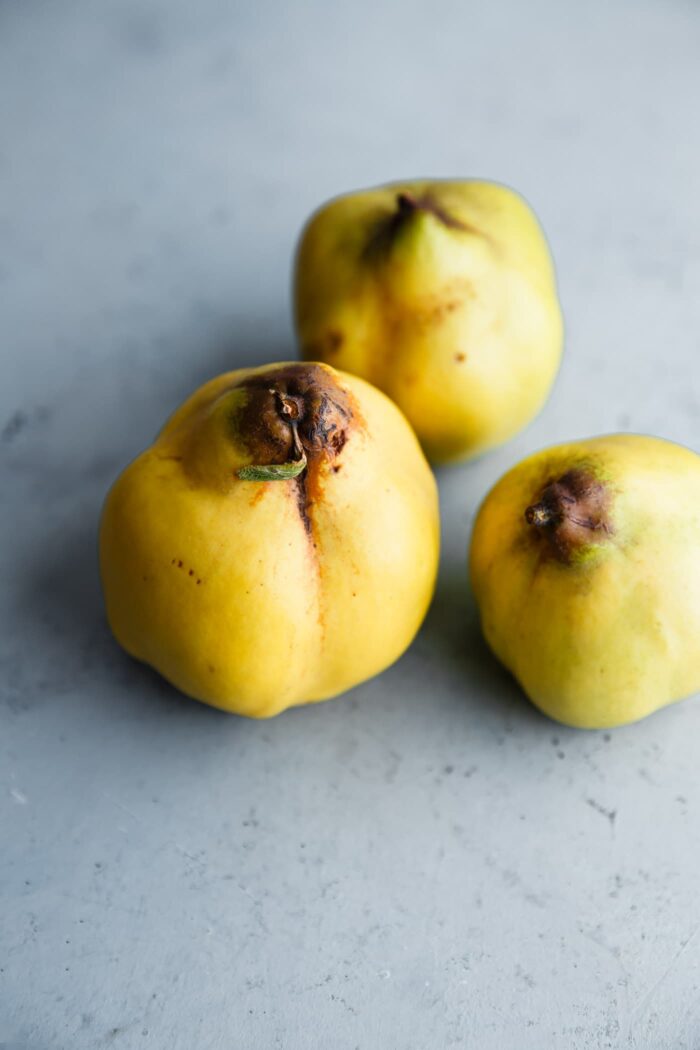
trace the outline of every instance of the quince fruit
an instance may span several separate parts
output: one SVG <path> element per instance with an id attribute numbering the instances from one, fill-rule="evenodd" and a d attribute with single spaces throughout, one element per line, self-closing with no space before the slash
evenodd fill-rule
<path id="1" fill-rule="evenodd" d="M 548 395 L 558 369 L 562 348 L 562 321 L 551 258 L 540 225 L 522 197 L 501 185 L 478 181 L 401 182 L 336 198 L 317 211 L 303 231 L 297 254 L 294 279 L 295 321 L 303 358 L 324 361 L 369 380 L 390 396 L 406 414 L 430 458 L 436 462 L 469 458 L 506 441 L 536 416 Z"/>
<path id="2" fill-rule="evenodd" d="M 470 571 L 485 638 L 496 655 L 518 680 L 531 700 L 549 716 L 568 725 L 588 728 L 616 726 L 635 721 L 700 689 L 700 456 L 685 448 L 650 436 L 614 435 L 552 447 L 527 458 L 503 477 L 487 496 L 477 516 L 471 545 Z"/>
<path id="3" fill-rule="evenodd" d="M 325 365 L 296 363 L 229 372 L 205 384 L 174 413 L 156 440 L 117 480 L 105 501 L 100 540 L 101 570 L 108 618 L 115 637 L 128 653 L 154 667 L 181 691 L 218 708 L 258 718 L 276 715 L 287 707 L 330 698 L 377 674 L 396 660 L 409 645 L 422 622 L 434 588 L 440 543 L 436 483 L 412 430 L 393 402 L 367 383 Z"/>

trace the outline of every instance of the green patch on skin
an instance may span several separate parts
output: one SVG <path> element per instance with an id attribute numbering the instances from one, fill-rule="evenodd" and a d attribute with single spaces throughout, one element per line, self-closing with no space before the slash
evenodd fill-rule
<path id="1" fill-rule="evenodd" d="M 250 481 L 263 481 L 288 480 L 298 477 L 307 466 L 307 461 L 304 455 L 300 460 L 280 464 L 258 465 L 249 465 L 238 470 L 237 475 L 239 479 Z"/>
<path id="2" fill-rule="evenodd" d="M 571 553 L 569 562 L 564 566 L 568 568 L 590 569 L 601 562 L 607 554 L 609 550 L 609 545 L 604 543 L 592 543 L 594 544 L 583 545 L 575 550 Z"/>

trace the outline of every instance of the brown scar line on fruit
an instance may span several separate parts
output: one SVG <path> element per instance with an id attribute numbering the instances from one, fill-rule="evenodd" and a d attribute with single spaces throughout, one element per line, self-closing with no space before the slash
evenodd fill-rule
<path id="1" fill-rule="evenodd" d="M 237 430 L 243 436 L 253 462 L 237 471 L 238 479 L 248 482 L 291 482 L 294 486 L 294 497 L 299 516 L 307 534 L 312 535 L 311 507 L 318 497 L 319 471 L 321 464 L 336 459 L 346 444 L 349 434 L 358 424 L 359 420 L 353 399 L 325 367 L 313 364 L 293 364 L 248 377 L 240 385 L 249 396 L 237 420 Z"/>
<path id="2" fill-rule="evenodd" d="M 262 484 L 257 487 L 250 500 L 250 505 L 254 506 L 260 502 L 264 497 L 268 489 L 267 484 Z"/>

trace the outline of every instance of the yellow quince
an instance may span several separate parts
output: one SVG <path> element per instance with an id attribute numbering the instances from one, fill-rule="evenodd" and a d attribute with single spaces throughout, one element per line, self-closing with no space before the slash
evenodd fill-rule
<path id="1" fill-rule="evenodd" d="M 530 699 L 553 719 L 577 727 L 611 727 L 635 721 L 700 689 L 700 456 L 686 448 L 650 436 L 614 435 L 552 447 L 523 461 L 501 479 L 486 498 L 477 516 L 471 545 L 470 572 L 485 637 L 495 654 L 520 682 Z"/>
<path id="2" fill-rule="evenodd" d="M 551 258 L 542 231 L 533 213 L 520 196 L 501 185 L 477 181 L 420 181 L 393 184 L 339 197 L 315 212 L 302 234 L 296 260 L 294 280 L 295 318 L 302 357 L 324 361 L 368 379 L 391 397 L 407 415 L 431 460 L 439 462 L 472 457 L 507 440 L 539 413 L 557 373 L 562 349 L 562 321 Z"/>
<path id="3" fill-rule="evenodd" d="M 120 475 L 105 501 L 100 540 L 101 569 L 108 618 L 114 635 L 128 653 L 154 667 L 184 693 L 225 710 L 260 718 L 275 715 L 289 706 L 332 698 L 384 669 L 402 654 L 419 628 L 433 593 L 438 558 L 439 530 L 436 484 L 413 432 L 395 405 L 372 385 L 322 364 L 285 363 L 227 373 L 202 386 L 173 414 L 154 444 Z"/>

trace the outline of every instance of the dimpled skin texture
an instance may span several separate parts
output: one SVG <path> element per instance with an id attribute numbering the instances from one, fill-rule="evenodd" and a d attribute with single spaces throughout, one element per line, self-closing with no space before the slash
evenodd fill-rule
<path id="1" fill-rule="evenodd" d="M 635 721 L 664 706 L 700 690 L 700 456 L 685 448 L 653 437 L 615 435 L 550 448 L 521 462 L 498 482 L 484 501 L 475 523 L 470 554 L 471 578 L 486 639 L 496 655 L 516 677 L 532 701 L 553 719 L 577 727 L 610 727 Z M 578 466 L 591 470 L 609 489 L 611 533 L 598 537 L 568 565 L 554 557 L 545 537 L 525 521 L 524 511 L 553 479 Z"/>
<path id="2" fill-rule="evenodd" d="M 311 218 L 301 237 L 295 268 L 295 319 L 302 356 L 324 361 L 365 378 L 385 391 L 402 409 L 414 427 L 429 457 L 436 463 L 471 457 L 503 442 L 525 426 L 540 410 L 556 377 L 562 350 L 562 322 L 551 258 L 538 222 L 526 203 L 510 189 L 491 183 L 474 181 L 405 182 L 340 197 L 325 205 Z M 420 203 L 399 216 L 401 195 Z"/>
<path id="3" fill-rule="evenodd" d="M 433 593 L 439 550 L 438 503 L 434 478 L 408 422 L 384 395 L 359 378 L 343 375 L 325 367 L 294 364 L 228 373 L 208 382 L 177 410 L 154 443 L 119 476 L 106 501 L 101 526 L 101 569 L 109 623 L 118 642 L 133 656 L 153 666 L 184 693 L 225 710 L 260 718 L 273 716 L 289 706 L 327 699 L 382 671 L 402 654 L 419 628 Z M 319 368 L 345 391 L 354 410 L 345 445 L 334 459 L 321 454 L 309 467 L 305 491 L 298 479 L 261 482 L 239 480 L 237 470 L 251 462 L 250 452 L 234 425 L 247 396 L 239 384 L 279 368 Z"/>

